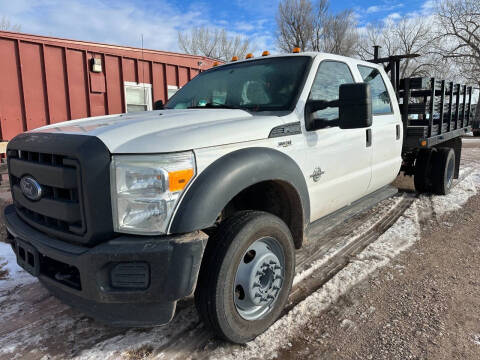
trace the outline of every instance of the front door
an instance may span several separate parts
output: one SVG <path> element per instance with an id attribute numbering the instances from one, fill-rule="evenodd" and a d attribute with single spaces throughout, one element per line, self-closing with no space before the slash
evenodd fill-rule
<path id="1" fill-rule="evenodd" d="M 314 113 L 315 129 L 306 133 L 306 150 L 304 166 L 304 173 L 308 176 L 307 180 L 311 204 L 311 221 L 315 221 L 331 212 L 347 205 L 366 194 L 371 178 L 371 129 L 340 129 L 338 124 L 339 112 L 337 107 L 330 107 Z M 348 64 L 338 61 L 323 61 L 319 65 L 309 98 L 313 100 L 333 101 L 339 99 L 339 89 L 342 84 L 355 82 Z"/>

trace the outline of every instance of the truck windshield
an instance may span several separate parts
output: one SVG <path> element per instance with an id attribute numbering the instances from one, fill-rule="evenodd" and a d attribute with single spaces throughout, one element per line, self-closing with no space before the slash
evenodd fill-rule
<path id="1" fill-rule="evenodd" d="M 295 100 L 306 71 L 310 58 L 306 56 L 283 57 L 260 59 L 246 62 L 229 64 L 201 73 L 188 83 L 171 98 L 166 105 L 166 109 L 207 108 L 224 108 L 243 109 L 253 111 L 275 111 L 290 110 Z"/>

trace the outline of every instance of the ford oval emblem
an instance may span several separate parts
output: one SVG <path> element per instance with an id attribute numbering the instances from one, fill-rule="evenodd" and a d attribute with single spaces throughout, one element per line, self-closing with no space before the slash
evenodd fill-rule
<path id="1" fill-rule="evenodd" d="M 34 201 L 39 200 L 42 196 L 42 189 L 40 185 L 33 177 L 29 176 L 25 176 L 21 178 L 20 185 L 23 194 L 29 199 Z"/>

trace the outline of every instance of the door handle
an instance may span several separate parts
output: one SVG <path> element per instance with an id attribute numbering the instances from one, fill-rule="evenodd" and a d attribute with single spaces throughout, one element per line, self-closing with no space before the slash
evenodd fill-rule
<path id="1" fill-rule="evenodd" d="M 370 147 L 372 144 L 372 133 L 371 128 L 367 129 L 366 130 L 366 147 Z"/>
<path id="2" fill-rule="evenodd" d="M 396 126 L 396 140 L 399 140 L 400 138 L 400 126 L 398 123 Z"/>

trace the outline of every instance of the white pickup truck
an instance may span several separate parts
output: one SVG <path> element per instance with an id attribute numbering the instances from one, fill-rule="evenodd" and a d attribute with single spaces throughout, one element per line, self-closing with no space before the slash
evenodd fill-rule
<path id="1" fill-rule="evenodd" d="M 106 323 L 122 326 L 153 326 L 169 322 L 173 317 L 177 301 L 194 293 L 197 308 L 204 322 L 221 337 L 240 344 L 249 341 L 267 329 L 279 316 L 287 301 L 295 271 L 295 249 L 301 248 L 305 233 L 315 221 L 391 183 L 401 170 L 413 176 L 419 190 L 446 193 L 458 172 L 461 144 L 459 136 L 470 130 L 463 101 L 463 122 L 442 132 L 443 123 L 434 128 L 439 116 L 402 116 L 397 98 L 404 94 L 402 108 L 410 106 L 407 96 L 414 96 L 425 83 L 412 81 L 403 91 L 397 82 L 395 89 L 381 65 L 323 53 L 298 53 L 232 62 L 201 73 L 175 94 L 161 110 L 84 119 L 51 125 L 19 135 L 9 142 L 7 152 L 13 204 L 5 209 L 6 228 L 19 264 L 42 282 L 54 294 L 65 302 Z M 427 129 L 420 135 L 415 135 L 422 126 Z M 426 100 L 422 113 L 429 113 Z M 415 126 L 422 119 L 429 124 Z M 433 80 L 433 100 L 437 91 Z M 456 96 L 452 85 L 451 98 Z"/>

